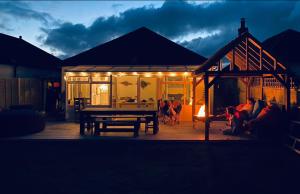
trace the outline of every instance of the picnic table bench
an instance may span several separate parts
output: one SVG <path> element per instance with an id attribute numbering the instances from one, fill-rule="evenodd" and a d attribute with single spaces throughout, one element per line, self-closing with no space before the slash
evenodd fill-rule
<path id="1" fill-rule="evenodd" d="M 100 132 L 134 132 L 134 136 L 137 137 L 138 135 L 141 123 L 145 123 L 145 132 L 147 132 L 149 128 L 153 128 L 153 134 L 157 133 L 159 129 L 158 124 L 158 119 L 157 110 L 149 109 L 143 109 L 139 108 L 135 109 L 110 108 L 109 108 L 86 108 L 81 111 L 80 116 L 80 134 L 84 135 L 85 128 L 89 128 L 94 127 L 95 131 L 94 135 L 100 134 Z M 115 128 L 118 126 L 123 128 Z"/>

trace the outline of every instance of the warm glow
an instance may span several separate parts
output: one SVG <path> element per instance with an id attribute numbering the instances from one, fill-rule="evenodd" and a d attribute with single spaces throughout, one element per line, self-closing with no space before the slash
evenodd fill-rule
<path id="1" fill-rule="evenodd" d="M 66 81 L 67 80 L 67 76 L 64 76 L 64 80 Z"/>
<path id="2" fill-rule="evenodd" d="M 175 73 L 170 73 L 170 76 L 174 77 L 178 74 Z"/>
<path id="3" fill-rule="evenodd" d="M 202 105 L 199 110 L 197 116 L 200 117 L 205 117 L 205 105 Z"/>
<path id="4" fill-rule="evenodd" d="M 151 73 L 145 73 L 145 77 L 151 77 Z"/>
<path id="5" fill-rule="evenodd" d="M 121 72 L 117 75 L 121 76 L 125 76 L 126 74 L 122 72 Z"/>
<path id="6" fill-rule="evenodd" d="M 107 72 L 107 74 L 109 77 L 112 73 L 111 72 Z"/>
<path id="7" fill-rule="evenodd" d="M 193 100 L 194 99 L 190 98 L 189 105 L 193 105 Z"/>
<path id="8" fill-rule="evenodd" d="M 184 72 L 183 74 L 184 76 L 188 76 L 190 74 L 188 72 Z"/>
<path id="9" fill-rule="evenodd" d="M 106 85 L 100 85 L 99 88 L 101 92 L 107 92 L 108 90 L 108 86 Z"/>
<path id="10" fill-rule="evenodd" d="M 138 73 L 137 72 L 133 72 L 132 75 L 138 75 Z"/>
<path id="11" fill-rule="evenodd" d="M 74 76 L 74 73 L 72 72 L 67 72 L 66 75 L 69 76 Z"/>
<path id="12" fill-rule="evenodd" d="M 80 72 L 80 75 L 82 76 L 86 76 L 89 75 L 85 72 Z"/>
<path id="13" fill-rule="evenodd" d="M 157 75 L 159 76 L 163 76 L 163 73 L 162 72 L 158 72 Z"/>

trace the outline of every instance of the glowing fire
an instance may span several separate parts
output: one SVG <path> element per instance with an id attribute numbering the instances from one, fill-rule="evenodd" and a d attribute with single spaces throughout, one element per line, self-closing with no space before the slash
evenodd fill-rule
<path id="1" fill-rule="evenodd" d="M 205 105 L 202 105 L 199 110 L 197 116 L 200 117 L 205 117 Z"/>

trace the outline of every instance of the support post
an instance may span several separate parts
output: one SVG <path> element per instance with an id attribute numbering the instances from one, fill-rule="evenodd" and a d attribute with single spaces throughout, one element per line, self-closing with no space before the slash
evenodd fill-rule
<path id="1" fill-rule="evenodd" d="M 194 115 L 196 114 L 195 111 L 196 106 L 195 108 L 196 104 L 196 76 L 194 76 L 193 79 L 193 89 L 192 90 L 193 94 L 191 95 L 193 95 L 192 102 L 192 120 L 194 123 Z"/>
<path id="2" fill-rule="evenodd" d="M 285 101 L 286 99 L 285 105 L 286 103 L 286 109 L 288 116 L 290 112 L 290 97 L 291 99 L 290 92 L 290 77 L 288 76 L 286 76 L 286 87 L 285 87 L 286 89 L 285 94 L 286 96 Z"/>
<path id="3" fill-rule="evenodd" d="M 207 74 L 205 74 L 204 77 L 204 84 L 205 100 L 205 141 L 209 141 L 209 95 L 208 78 L 209 78 Z"/>
<path id="4" fill-rule="evenodd" d="M 264 78 L 262 75 L 261 80 L 261 100 L 264 100 L 264 88 L 263 90 L 264 84 Z"/>
<path id="5" fill-rule="evenodd" d="M 248 71 L 249 70 L 249 66 L 248 53 L 248 37 L 246 37 L 246 70 Z"/>

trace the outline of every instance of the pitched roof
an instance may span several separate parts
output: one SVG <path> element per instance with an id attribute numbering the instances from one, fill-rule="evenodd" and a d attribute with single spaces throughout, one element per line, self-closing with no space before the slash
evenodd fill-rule
<path id="1" fill-rule="evenodd" d="M 146 28 L 143 27 L 110 41 L 74 56 L 64 60 L 64 65 L 70 65 L 74 66 L 79 65 L 105 65 L 120 66 L 143 65 L 187 65 L 201 65 L 206 59 L 206 58 L 173 42 L 170 40 Z"/>
<path id="2" fill-rule="evenodd" d="M 267 39 L 262 43 L 264 47 L 274 54 L 277 58 L 288 66 L 293 66 L 297 64 L 300 66 L 300 55 L 299 51 L 300 41 L 300 32 L 290 29 L 289 29 L 282 32 Z"/>
<path id="3" fill-rule="evenodd" d="M 278 69 L 276 70 L 281 70 L 285 71 L 287 69 L 285 65 L 283 65 L 281 60 L 277 58 L 277 56 L 272 52 L 266 49 L 260 41 L 255 38 L 252 34 L 247 31 L 243 33 L 220 49 L 201 66 L 196 70 L 196 75 L 206 71 L 213 66 L 225 56 L 230 62 L 232 59 L 232 50 L 235 49 L 236 56 L 235 61 L 235 65 L 239 66 L 240 70 L 245 70 L 246 66 L 246 51 L 248 48 L 248 60 L 249 70 L 257 70 L 268 71 Z M 260 48 L 262 52 L 262 57 L 261 68 L 259 62 L 260 56 L 259 52 Z M 249 43 L 246 45 L 246 38 Z M 274 68 L 274 63 L 276 64 Z"/>
<path id="4" fill-rule="evenodd" d="M 0 33 L 0 64 L 21 66 L 38 68 L 49 69 L 58 69 L 60 62 L 61 64 L 61 60 L 54 56 L 29 43 L 24 40 L 20 38 L 16 38 L 5 34 Z"/>

